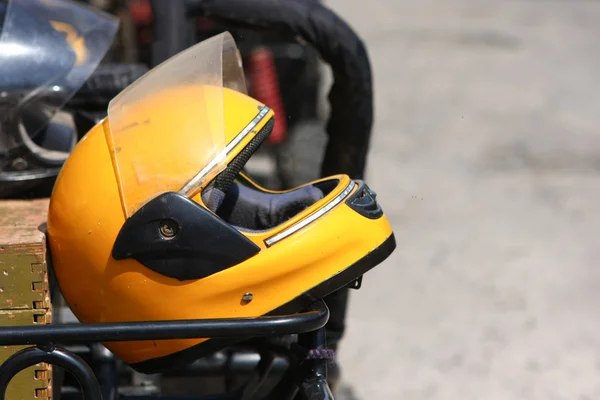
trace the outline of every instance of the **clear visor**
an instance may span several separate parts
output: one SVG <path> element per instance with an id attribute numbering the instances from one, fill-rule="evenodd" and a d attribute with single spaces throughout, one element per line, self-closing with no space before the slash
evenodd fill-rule
<path id="1" fill-rule="evenodd" d="M 118 19 L 100 11 L 78 3 L 61 0 L 10 0 L 7 5 L 0 40 L 0 150 L 8 150 L 18 147 L 41 131 L 48 123 L 57 111 L 61 109 L 85 82 L 109 49 L 118 29 Z M 24 133 L 30 137 L 24 138 Z"/>
<path id="2" fill-rule="evenodd" d="M 112 155 L 123 207 L 126 217 L 130 216 L 146 203 L 160 194 L 169 191 L 180 192 L 190 197 L 196 194 L 205 184 L 226 167 L 224 116 L 223 107 L 223 86 L 246 94 L 246 86 L 239 52 L 231 35 L 225 32 L 202 42 L 172 57 L 147 73 L 113 99 L 109 105 L 108 118 L 110 129 L 107 139 Z"/>

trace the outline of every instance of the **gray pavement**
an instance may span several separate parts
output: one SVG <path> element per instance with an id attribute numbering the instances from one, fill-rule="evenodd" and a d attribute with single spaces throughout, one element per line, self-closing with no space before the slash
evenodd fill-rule
<path id="1" fill-rule="evenodd" d="M 600 397 L 600 1 L 571 0 L 472 1 L 460 0 L 379 0 L 368 2 L 352 0 L 326 0 L 364 36 L 373 62 L 376 87 L 376 122 L 368 176 L 395 229 L 398 248 L 390 259 L 366 276 L 361 291 L 352 292 L 348 333 L 340 352 L 345 382 L 360 400 L 387 399 L 494 399 L 586 400 Z"/>

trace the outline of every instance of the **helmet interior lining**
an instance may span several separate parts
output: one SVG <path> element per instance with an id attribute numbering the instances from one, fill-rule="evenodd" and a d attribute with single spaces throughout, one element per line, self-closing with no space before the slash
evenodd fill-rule
<path id="1" fill-rule="evenodd" d="M 269 230 L 281 224 L 294 217 L 324 197 L 337 187 L 338 179 L 333 179 L 300 187 L 291 191 L 277 193 L 265 192 L 237 181 L 233 183 L 227 192 L 221 205 L 216 214 L 230 224 L 239 229 L 252 232 Z"/>
<path id="2" fill-rule="evenodd" d="M 245 147 L 230 161 L 228 165 L 205 189 L 202 194 L 202 199 L 206 206 L 226 222 L 240 230 L 250 232 L 266 231 L 282 224 L 323 198 L 337 187 L 339 180 L 335 179 L 319 182 L 299 187 L 290 191 L 276 193 L 263 191 L 239 178 L 240 173 L 248 160 L 268 137 L 273 129 L 275 121 L 272 117 Z"/>

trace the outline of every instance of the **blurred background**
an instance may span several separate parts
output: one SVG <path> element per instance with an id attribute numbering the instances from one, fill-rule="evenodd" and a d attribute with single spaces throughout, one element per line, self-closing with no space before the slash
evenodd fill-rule
<path id="1" fill-rule="evenodd" d="M 391 258 L 365 276 L 361 290 L 351 292 L 347 332 L 340 346 L 343 398 L 364 400 L 385 399 L 422 400 L 494 399 L 587 400 L 600 398 L 600 264 L 600 208 L 598 201 L 600 188 L 600 2 L 592 0 L 425 0 L 415 1 L 393 0 L 326 0 L 326 4 L 342 16 L 366 42 L 373 68 L 375 99 L 375 121 L 367 169 L 367 182 L 376 192 L 395 229 L 398 246 Z M 316 166 L 311 152 L 294 141 L 282 145 L 278 162 L 268 150 L 250 161 L 253 172 L 273 172 L 279 163 L 288 185 L 304 183 L 319 171 L 298 171 L 298 165 Z M 325 94 L 330 80 L 317 81 L 311 68 L 298 70 L 292 65 L 278 70 L 281 90 L 295 91 L 293 84 L 304 85 L 306 97 L 302 103 L 314 105 L 288 120 L 288 129 L 293 132 L 295 121 L 310 121 L 325 112 L 313 92 L 313 83 Z M 141 47 L 132 48 L 125 38 L 121 44 L 126 61 L 142 59 L 155 65 Z M 304 126 L 302 136 L 314 144 L 323 138 Z M 251 86 L 260 87 L 251 76 L 255 58 L 247 56 Z M 291 166 L 285 161 L 300 154 L 307 156 Z M 133 29 L 128 16 L 124 16 L 122 31 Z M 145 20 L 142 6 L 134 18 Z M 287 111 L 299 109 L 293 103 L 285 104 Z M 136 35 L 143 42 L 143 30 Z"/>
<path id="2" fill-rule="evenodd" d="M 344 380 L 358 399 L 585 399 L 600 398 L 600 290 L 600 207 L 598 201 L 600 190 L 600 1 L 569 0 L 470 1 L 466 0 L 378 1 L 330 0 L 326 3 L 342 15 L 366 41 L 374 69 L 376 116 L 367 176 L 394 227 L 399 247 L 389 260 L 365 276 L 361 290 L 351 293 L 347 335 L 340 348 Z"/>

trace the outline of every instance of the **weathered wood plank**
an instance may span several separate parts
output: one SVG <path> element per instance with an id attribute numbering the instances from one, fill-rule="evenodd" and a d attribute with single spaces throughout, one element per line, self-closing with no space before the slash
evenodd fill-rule
<path id="1" fill-rule="evenodd" d="M 22 371 L 13 378 L 7 389 L 6 400 L 18 399 L 28 400 L 41 399 L 50 399 L 51 395 L 50 391 L 51 369 L 49 365 L 42 363 L 26 369 Z M 42 323 L 50 323 L 45 319 L 50 317 L 50 313 L 45 310 L 0 310 L 0 326 L 14 325 L 12 326 L 27 325 Z M 0 363 L 4 362 L 5 360 L 16 352 L 28 346 L 0 346 Z"/>
<path id="2" fill-rule="evenodd" d="M 45 247 L 45 242 L 43 230 L 43 226 L 46 222 L 49 200 L 45 199 L 25 201 L 17 200 L 6 200 L 0 201 L 0 253 L 5 252 L 20 252 L 22 247 L 42 251 L 41 245 Z"/>
<path id="3" fill-rule="evenodd" d="M 46 244 L 45 235 L 43 231 L 47 217 L 48 200 L 36 200 L 34 201 L 0 201 L 0 309 L 47 309 L 50 305 L 46 264 Z"/>
<path id="4" fill-rule="evenodd" d="M 45 223 L 47 218 L 48 199 L 29 201 L 0 201 L 0 326 L 18 326 L 51 323 L 52 316 L 46 259 Z M 11 382 L 7 391 L 7 399 L 51 399 L 51 365 L 39 364 L 20 372 Z M 0 363 L 1 363 L 24 346 L 0 346 Z"/>

